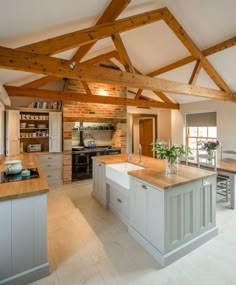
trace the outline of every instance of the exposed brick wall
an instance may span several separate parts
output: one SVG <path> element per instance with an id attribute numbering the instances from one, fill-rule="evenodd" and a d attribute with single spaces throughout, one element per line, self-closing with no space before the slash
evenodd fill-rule
<path id="1" fill-rule="evenodd" d="M 121 148 L 122 152 L 126 152 L 126 124 L 118 124 L 119 120 L 126 118 L 127 111 L 125 106 L 112 105 L 102 104 L 84 103 L 76 102 L 69 102 L 63 104 L 63 115 L 64 119 L 69 118 L 74 118 L 78 117 L 85 118 L 88 122 L 90 118 L 91 121 L 105 119 L 111 119 L 112 124 L 117 123 L 116 131 L 114 133 L 112 139 L 112 146 Z M 101 92 L 106 92 L 108 96 L 121 97 L 126 98 L 127 88 L 122 87 L 99 83 L 88 83 L 89 88 L 93 95 L 101 95 Z M 72 129 L 73 123 L 69 122 L 64 122 L 63 126 L 64 150 L 71 150 L 72 142 Z M 65 91 L 73 92 L 86 93 L 80 81 L 72 80 L 68 80 L 65 86 Z M 63 177 L 64 183 L 70 182 L 72 174 L 71 163 L 72 162 L 68 163 L 68 158 L 66 155 L 64 158 L 65 161 L 64 166 Z"/>

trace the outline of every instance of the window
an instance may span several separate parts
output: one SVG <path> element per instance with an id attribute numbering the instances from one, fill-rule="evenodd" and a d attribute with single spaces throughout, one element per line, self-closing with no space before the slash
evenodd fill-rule
<path id="1" fill-rule="evenodd" d="M 203 113 L 187 114 L 186 117 L 186 145 L 190 147 L 192 152 L 192 156 L 195 160 L 197 155 L 197 150 L 201 141 L 214 140 L 218 139 L 217 138 L 217 127 L 216 118 L 217 120 L 216 112 L 206 112 L 208 113 Z"/>
<path id="2" fill-rule="evenodd" d="M 201 141 L 212 140 L 216 140 L 217 138 L 217 127 L 187 127 L 186 132 L 186 145 L 190 147 L 192 152 L 191 156 L 195 159 L 196 159 L 197 151 L 198 146 Z"/>

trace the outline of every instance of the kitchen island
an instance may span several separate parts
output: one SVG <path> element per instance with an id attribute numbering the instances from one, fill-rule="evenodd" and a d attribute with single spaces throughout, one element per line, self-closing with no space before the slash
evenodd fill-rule
<path id="1" fill-rule="evenodd" d="M 94 157 L 93 196 L 101 202 L 106 207 L 110 208 L 122 221 L 128 225 L 128 231 L 163 267 L 173 262 L 217 235 L 218 231 L 216 227 L 215 209 L 216 201 L 216 174 L 217 173 L 183 165 L 178 165 L 178 170 L 177 174 L 165 175 L 165 162 L 161 160 L 145 157 L 134 156 L 132 160 L 127 163 L 127 155 L 121 155 Z M 142 167 L 142 169 L 138 169 L 132 165 Z"/>
<path id="2" fill-rule="evenodd" d="M 0 184 L 0 274 L 0 284 L 27 284 L 44 277 L 49 274 L 49 268 L 47 252 L 47 199 L 48 185 L 41 168 L 34 154 L 21 154 L 1 159 L 0 167 L 1 175 L 4 170 L 4 162 L 13 159 L 21 160 L 24 169 L 37 168 L 39 174 L 39 178 L 28 179 Z"/>

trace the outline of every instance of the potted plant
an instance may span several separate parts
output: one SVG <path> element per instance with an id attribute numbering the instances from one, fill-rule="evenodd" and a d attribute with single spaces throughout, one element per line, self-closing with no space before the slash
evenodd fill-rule
<path id="1" fill-rule="evenodd" d="M 184 147 L 182 144 L 180 145 L 175 144 L 171 146 L 168 145 L 167 142 L 163 141 L 157 141 L 154 145 L 153 151 L 154 150 L 157 154 L 157 158 L 162 159 L 166 159 L 167 164 L 166 167 L 166 174 L 177 173 L 177 163 L 179 158 L 184 156 L 186 157 L 189 153 L 190 155 L 191 151 L 189 147 Z"/>

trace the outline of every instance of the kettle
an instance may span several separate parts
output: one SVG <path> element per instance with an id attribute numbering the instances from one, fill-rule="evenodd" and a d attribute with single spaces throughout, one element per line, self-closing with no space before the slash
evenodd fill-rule
<path id="1" fill-rule="evenodd" d="M 95 141 L 93 140 L 89 141 L 88 142 L 88 148 L 95 148 L 96 146 Z"/>

